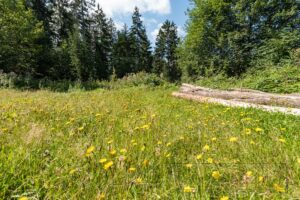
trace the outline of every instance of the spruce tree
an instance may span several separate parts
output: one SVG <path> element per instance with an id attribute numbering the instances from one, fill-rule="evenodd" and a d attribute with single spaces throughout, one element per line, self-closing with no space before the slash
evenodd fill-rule
<path id="1" fill-rule="evenodd" d="M 121 78 L 128 74 L 133 73 L 134 66 L 133 57 L 131 57 L 132 47 L 132 41 L 130 37 L 128 29 L 126 25 L 125 24 L 123 29 L 117 33 L 117 37 L 116 41 L 113 46 L 112 59 L 112 67 L 113 65 L 115 75 L 119 78 Z"/>
<path id="2" fill-rule="evenodd" d="M 176 51 L 179 43 L 179 39 L 177 31 L 177 27 L 174 23 L 167 20 L 168 21 L 165 21 L 160 30 L 156 40 L 156 46 L 154 56 L 154 64 L 153 71 L 157 74 L 161 75 L 169 81 L 172 82 L 179 80 L 181 75 L 181 72 L 178 66 L 177 58 L 177 54 Z"/>
<path id="3" fill-rule="evenodd" d="M 131 51 L 132 49 L 131 55 L 133 63 L 133 71 L 136 72 L 143 71 L 150 72 L 152 64 L 150 63 L 152 62 L 151 57 L 151 49 L 150 42 L 147 37 L 146 30 L 141 19 L 141 15 L 138 8 L 136 6 L 132 17 L 132 25 L 130 31 L 130 39 L 132 40 L 132 44 Z"/>

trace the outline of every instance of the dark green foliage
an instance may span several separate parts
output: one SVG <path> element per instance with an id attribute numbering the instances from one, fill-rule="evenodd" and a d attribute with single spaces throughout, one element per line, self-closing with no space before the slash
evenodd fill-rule
<path id="1" fill-rule="evenodd" d="M 141 16 L 137 7 L 136 6 L 132 17 L 132 24 L 129 35 L 132 42 L 131 51 L 131 56 L 133 60 L 133 72 L 138 72 L 142 71 L 149 72 L 151 71 L 152 62 L 151 58 L 150 43 L 147 37 L 146 30 L 141 19 Z"/>
<path id="2" fill-rule="evenodd" d="M 179 80 L 181 76 L 181 73 L 179 67 L 178 67 L 176 50 L 179 42 L 179 38 L 177 32 L 177 28 L 175 24 L 174 23 L 167 20 L 162 26 L 157 37 L 156 44 L 156 46 L 154 56 L 154 63 L 153 72 L 159 75 L 161 75 L 169 81 L 173 82 Z"/>
<path id="3" fill-rule="evenodd" d="M 133 43 L 131 39 L 126 25 L 125 24 L 123 30 L 122 30 L 117 33 L 117 40 L 114 44 L 113 49 L 113 54 L 112 63 L 114 70 L 115 75 L 119 78 L 121 78 L 128 74 L 133 73 L 135 65 L 134 64 L 134 57 L 131 55 Z"/>
<path id="4" fill-rule="evenodd" d="M 255 61 L 263 57 L 273 57 L 274 62 L 278 62 L 282 59 L 290 56 L 290 50 L 299 46 L 299 23 L 300 17 L 299 12 L 300 6 L 300 2 L 292 0 L 276 1 L 254 0 L 247 1 L 243 0 L 220 0 L 191 0 L 194 4 L 194 8 L 189 11 L 188 33 L 183 45 L 181 47 L 181 63 L 189 76 L 210 75 L 217 73 L 224 73 L 230 76 L 240 75 L 250 67 L 254 65 Z"/>
<path id="5" fill-rule="evenodd" d="M 41 49 L 40 43 L 36 43 L 37 40 L 43 36 L 43 30 L 42 23 L 35 18 L 34 14 L 31 10 L 27 10 L 24 5 L 22 1 L 16 0 L 0 0 L 0 71 L 2 70 L 7 73 L 10 72 L 14 72 L 20 74 L 34 73 L 36 69 L 37 65 L 37 59 Z"/>

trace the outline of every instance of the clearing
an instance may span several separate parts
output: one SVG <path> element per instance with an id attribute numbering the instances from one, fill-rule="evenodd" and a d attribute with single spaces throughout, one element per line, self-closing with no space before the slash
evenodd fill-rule
<path id="1" fill-rule="evenodd" d="M 193 102 L 171 97 L 172 92 L 179 89 L 175 87 L 134 87 L 114 90 L 98 90 L 86 92 L 56 93 L 46 91 L 26 92 L 11 90 L 0 90 L 0 199 L 16 199 L 20 197 L 27 197 L 32 199 L 218 199 L 225 197 L 233 199 L 292 199 L 300 196 L 300 117 L 278 113 L 270 113 L 252 108 L 232 108 L 214 104 Z"/>

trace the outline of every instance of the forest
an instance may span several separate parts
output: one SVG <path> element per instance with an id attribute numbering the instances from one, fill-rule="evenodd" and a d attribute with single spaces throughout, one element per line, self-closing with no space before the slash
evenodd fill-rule
<path id="1" fill-rule="evenodd" d="M 110 80 L 141 72 L 153 74 L 169 82 L 194 81 L 207 77 L 228 77 L 239 78 L 249 71 L 256 72 L 265 69 L 277 69 L 276 67 L 289 65 L 294 74 L 299 72 L 300 40 L 300 2 L 296 0 L 252 0 L 248 1 L 242 0 L 191 0 L 191 8 L 187 11 L 188 19 L 186 23 L 186 30 L 187 34 L 185 38 L 179 38 L 176 24 L 168 20 L 162 25 L 156 39 L 155 45 L 150 43 L 140 11 L 137 7 L 133 10 L 131 27 L 125 24 L 121 30 L 117 30 L 113 20 L 107 17 L 100 6 L 96 4 L 94 0 L 0 0 L 0 71 L 7 77 L 30 77 L 34 79 L 47 79 L 55 81 L 64 80 L 84 82 L 93 81 Z M 291 81 L 298 82 L 300 76 L 293 76 Z"/>

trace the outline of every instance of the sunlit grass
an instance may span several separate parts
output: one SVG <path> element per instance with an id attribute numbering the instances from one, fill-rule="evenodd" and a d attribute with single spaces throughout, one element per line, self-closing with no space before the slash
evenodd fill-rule
<path id="1" fill-rule="evenodd" d="M 208 104 L 201 104 L 173 98 L 170 94 L 175 88 L 168 89 L 160 88 L 154 89 L 145 87 L 114 90 L 110 91 L 100 90 L 89 92 L 53 93 L 45 91 L 33 92 L 19 92 L 11 90 L 0 90 L 0 109 L 0 199 L 17 199 L 23 197 L 35 199 L 222 199 L 274 199 L 295 198 L 300 196 L 300 122 L 299 117 L 268 113 L 252 109 L 236 109 Z"/>

